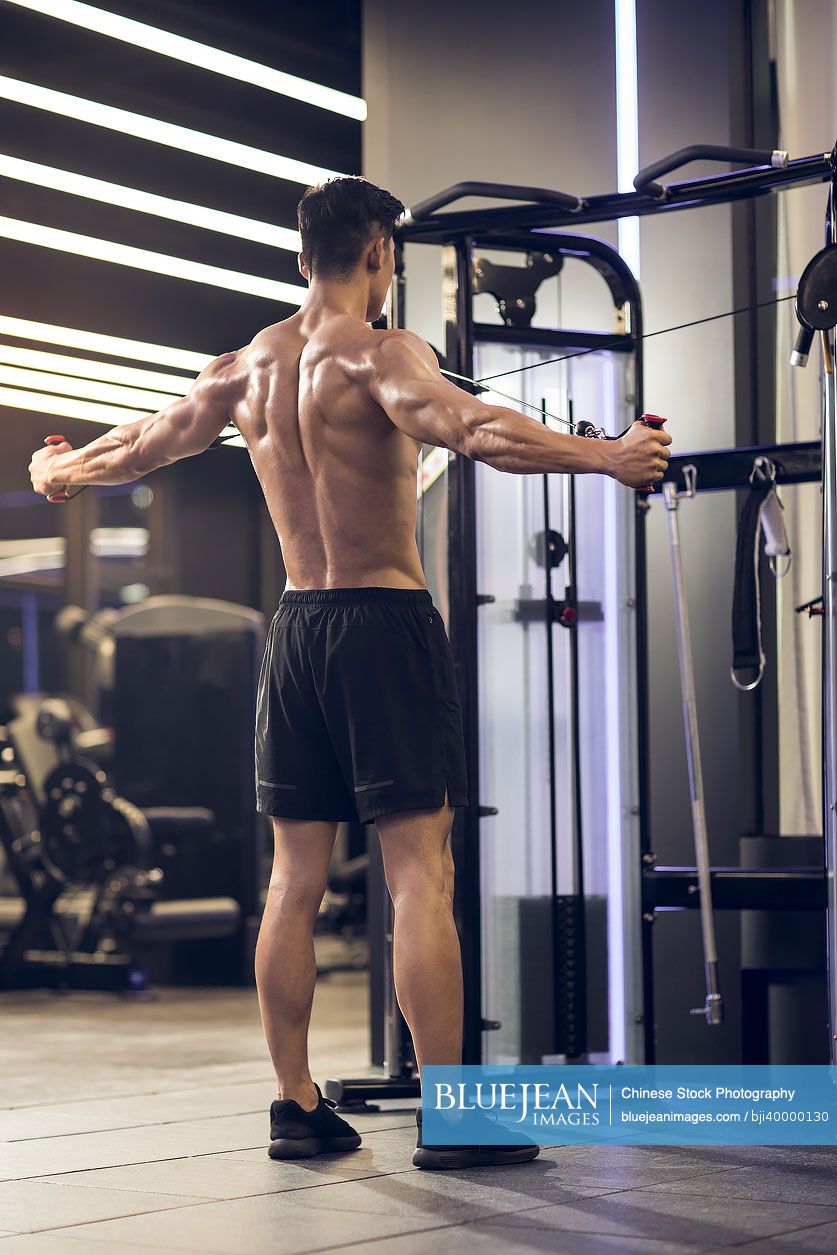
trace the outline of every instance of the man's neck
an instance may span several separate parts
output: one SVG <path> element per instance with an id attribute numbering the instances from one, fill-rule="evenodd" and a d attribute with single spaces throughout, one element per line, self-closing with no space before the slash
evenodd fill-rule
<path id="1" fill-rule="evenodd" d="M 308 292 L 300 311 L 304 316 L 320 317 L 337 314 L 344 314 L 365 322 L 368 302 L 368 291 L 365 284 L 351 281 L 342 283 L 328 280 L 312 280 Z"/>

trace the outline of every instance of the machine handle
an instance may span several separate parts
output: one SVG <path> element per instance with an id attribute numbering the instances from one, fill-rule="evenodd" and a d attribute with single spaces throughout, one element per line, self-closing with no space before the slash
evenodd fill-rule
<path id="1" fill-rule="evenodd" d="M 770 166 L 783 169 L 788 163 L 788 152 L 781 150 L 761 150 L 723 146 L 698 144 L 686 147 L 657 161 L 639 171 L 633 181 L 635 190 L 664 199 L 668 193 L 668 189 L 654 180 L 693 161 L 706 160 L 746 163 L 752 166 Z"/>
<path id="2" fill-rule="evenodd" d="M 663 417 L 657 415 L 645 413 L 641 417 L 640 422 L 646 426 L 658 430 L 662 429 L 667 420 Z M 654 485 L 646 485 L 636 491 L 647 494 L 655 491 Z"/>
<path id="3" fill-rule="evenodd" d="M 580 198 L 554 189 L 486 182 L 469 181 L 460 183 L 443 190 L 412 207 L 410 211 L 410 218 L 415 221 L 429 218 L 439 209 L 467 196 L 475 196 L 505 200 L 518 200 L 539 204 L 554 204 L 576 213 L 585 204 Z"/>
<path id="4" fill-rule="evenodd" d="M 790 357 L 790 366 L 806 367 L 814 337 L 814 330 L 804 324 L 800 324 L 794 348 Z"/>

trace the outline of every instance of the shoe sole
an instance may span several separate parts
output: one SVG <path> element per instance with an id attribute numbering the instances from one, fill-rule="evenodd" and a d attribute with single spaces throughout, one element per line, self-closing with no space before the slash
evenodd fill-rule
<path id="1" fill-rule="evenodd" d="M 268 1154 L 271 1159 L 300 1159 L 326 1153 L 340 1153 L 358 1149 L 361 1145 L 361 1137 L 357 1135 L 338 1138 L 323 1139 L 315 1138 L 292 1138 L 276 1139 L 270 1143 Z"/>
<path id="2" fill-rule="evenodd" d="M 444 1170 L 473 1167 L 491 1167 L 529 1163 L 539 1155 L 539 1146 L 512 1148 L 484 1147 L 478 1150 L 465 1151 L 452 1147 L 448 1150 L 442 1149 L 416 1148 L 411 1161 L 415 1167 L 427 1170 Z"/>

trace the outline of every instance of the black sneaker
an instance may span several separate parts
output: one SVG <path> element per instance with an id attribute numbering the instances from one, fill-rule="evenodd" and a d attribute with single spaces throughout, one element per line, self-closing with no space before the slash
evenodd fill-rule
<path id="1" fill-rule="evenodd" d="M 424 1169 L 437 1170 L 511 1165 L 531 1162 L 539 1155 L 539 1146 L 530 1143 L 515 1145 L 447 1145 L 427 1146 L 422 1143 L 422 1110 L 418 1107 L 416 1114 L 418 1133 L 416 1147 L 412 1160 L 414 1166 Z"/>
<path id="2" fill-rule="evenodd" d="M 273 1159 L 294 1159 L 314 1156 L 318 1154 L 351 1151 L 361 1147 L 361 1138 L 353 1128 L 335 1112 L 336 1103 L 323 1097 L 319 1087 L 315 1085 L 319 1099 L 317 1107 L 310 1112 L 305 1110 L 294 1100 L 273 1100 L 270 1110 L 270 1143 L 268 1154 Z"/>

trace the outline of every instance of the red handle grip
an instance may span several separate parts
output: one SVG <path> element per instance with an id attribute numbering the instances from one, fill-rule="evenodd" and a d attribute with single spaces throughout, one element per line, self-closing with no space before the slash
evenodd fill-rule
<path id="1" fill-rule="evenodd" d="M 644 425 L 657 430 L 661 430 L 667 420 L 663 417 L 652 414 L 646 413 L 641 416 L 640 422 Z M 643 493 L 651 493 L 655 490 L 653 485 L 647 485 L 637 490 Z"/>

